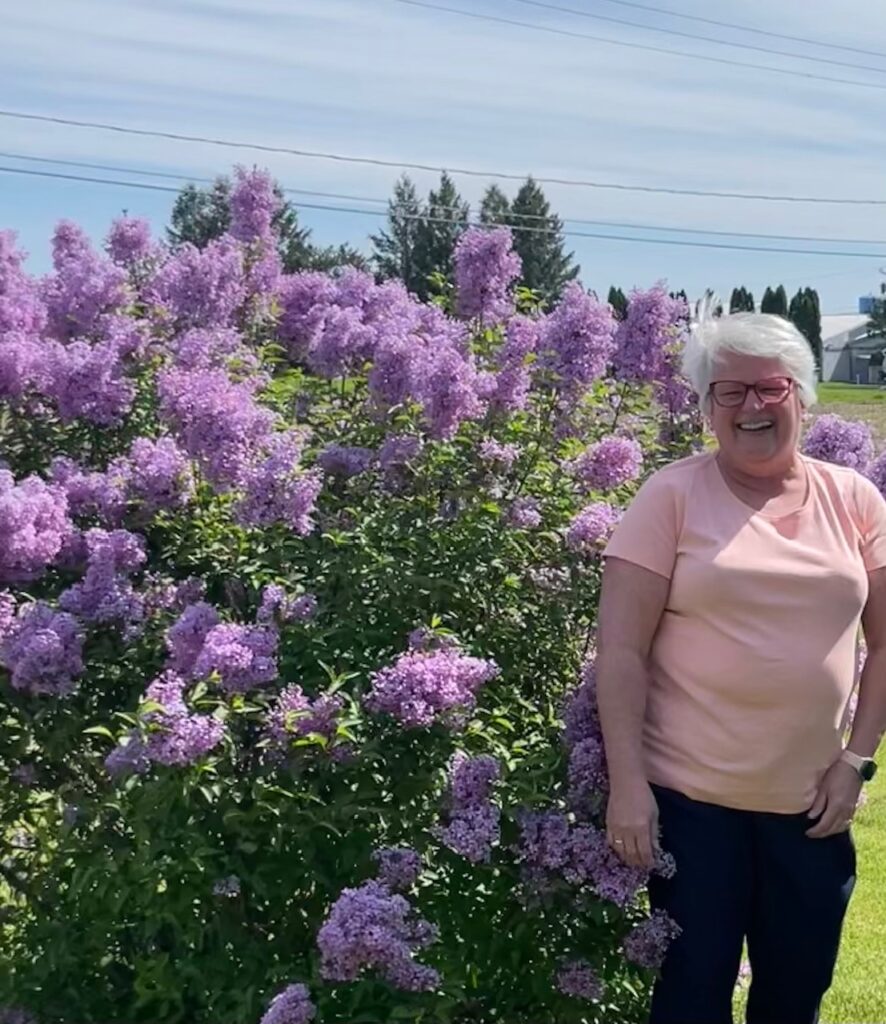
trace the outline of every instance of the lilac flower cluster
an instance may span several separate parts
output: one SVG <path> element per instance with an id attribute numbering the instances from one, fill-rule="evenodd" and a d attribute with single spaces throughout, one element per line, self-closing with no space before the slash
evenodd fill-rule
<path id="1" fill-rule="evenodd" d="M 235 875 L 231 875 L 227 877 L 219 880 L 213 885 L 213 894 L 227 898 L 235 898 L 240 895 L 241 889 L 241 885 L 239 877 Z"/>
<path id="2" fill-rule="evenodd" d="M 564 964 L 557 974 L 557 987 L 563 994 L 575 998 L 594 1001 L 599 1001 L 605 993 L 605 986 L 593 970 L 590 964 L 585 960 L 577 959 Z"/>
<path id="3" fill-rule="evenodd" d="M 337 731 L 337 720 L 343 707 L 342 697 L 334 695 L 322 695 L 314 699 L 309 698 L 298 684 L 290 684 L 277 697 L 273 706 L 267 714 L 265 724 L 266 735 L 277 752 L 283 752 L 289 749 L 294 738 L 316 735 L 324 737 L 328 743 L 333 742 Z"/>
<path id="4" fill-rule="evenodd" d="M 302 984 L 291 984 L 273 998 L 268 1009 L 262 1017 L 259 1024 L 309 1024 L 316 1016 L 316 1008 L 310 998 L 310 994 L 306 986 Z"/>
<path id="5" fill-rule="evenodd" d="M 130 269 L 143 264 L 154 256 L 156 251 L 152 242 L 150 225 L 145 219 L 130 217 L 120 217 L 113 222 L 106 241 L 106 250 L 112 261 L 119 266 Z"/>
<path id="6" fill-rule="evenodd" d="M 617 523 L 620 517 L 620 511 L 608 502 L 596 502 L 588 505 L 573 518 L 566 535 L 567 546 L 574 551 L 585 553 L 592 553 L 600 549 Z"/>
<path id="7" fill-rule="evenodd" d="M 498 368 L 495 377 L 495 391 L 490 397 L 490 408 L 496 411 L 507 412 L 522 410 L 526 407 L 532 384 L 532 374 L 529 357 L 536 351 L 539 343 L 539 322 L 523 316 L 514 316 L 508 321 L 505 340 L 497 355 Z"/>
<path id="8" fill-rule="evenodd" d="M 0 342 L 6 342 L 13 333 L 22 337 L 33 338 L 41 333 L 46 323 L 46 312 L 36 284 L 23 270 L 25 254 L 16 248 L 16 237 L 14 231 L 0 231 Z"/>
<path id="9" fill-rule="evenodd" d="M 71 222 L 63 221 L 58 224 L 53 237 L 53 257 L 54 273 L 43 281 L 42 294 L 46 307 L 49 330 L 57 340 L 65 342 L 74 337 L 88 335 L 95 329 L 101 316 L 121 309 L 127 301 L 126 276 L 123 271 L 108 260 L 94 252 L 84 232 Z"/>
<path id="10" fill-rule="evenodd" d="M 36 476 L 29 476 L 17 484 L 11 471 L 0 468 L 0 583 L 29 581 L 38 578 L 49 565 L 55 560 L 72 531 L 72 525 L 68 517 L 68 503 L 62 488 L 45 482 Z"/>
<path id="11" fill-rule="evenodd" d="M 508 522 L 512 527 L 525 530 L 534 529 L 541 525 L 542 519 L 539 500 L 531 497 L 522 497 L 514 500 L 509 507 L 507 516 Z"/>
<path id="12" fill-rule="evenodd" d="M 314 530 L 313 512 L 324 483 L 323 473 L 316 469 L 302 471 L 298 465 L 302 442 L 301 435 L 294 431 L 272 434 L 265 444 L 263 452 L 243 475 L 243 495 L 237 504 L 234 514 L 242 525 L 254 527 L 267 526 L 279 522 L 289 526 L 298 536 L 306 536 Z"/>
<path id="13" fill-rule="evenodd" d="M 144 702 L 159 704 L 160 708 L 146 713 L 143 718 L 147 731 L 145 753 L 149 761 L 167 765 L 185 765 L 194 762 L 216 747 L 224 735 L 224 726 L 220 721 L 209 715 L 190 714 L 184 700 L 185 681 L 175 673 L 167 672 L 156 679 L 148 686 L 144 696 Z"/>
<path id="14" fill-rule="evenodd" d="M 142 437 L 133 442 L 127 456 L 112 463 L 108 471 L 108 478 L 124 486 L 127 499 L 130 503 L 137 503 L 143 516 L 149 517 L 161 510 L 172 510 L 183 507 L 193 498 L 194 481 L 190 462 L 174 440 L 168 437 L 153 439 Z"/>
<path id="15" fill-rule="evenodd" d="M 217 672 L 221 688 L 228 693 L 243 693 L 276 679 L 279 673 L 276 657 L 278 642 L 277 629 L 271 628 L 230 623 L 214 625 L 206 635 L 199 653 L 193 665 L 193 676 L 203 679 Z"/>
<path id="16" fill-rule="evenodd" d="M 272 226 L 273 219 L 281 207 L 281 200 L 275 191 L 273 177 L 266 171 L 255 169 L 249 170 L 238 166 L 235 170 L 235 179 L 230 199 L 231 221 L 229 232 L 232 237 L 243 243 L 263 242 L 272 244 L 274 237 Z"/>
<path id="17" fill-rule="evenodd" d="M 602 377 L 614 352 L 616 324 L 609 306 L 601 303 L 573 281 L 565 288 L 561 301 L 543 323 L 541 329 L 539 365 L 553 375 L 553 386 L 571 399 L 580 396 L 596 380 Z"/>
<path id="18" fill-rule="evenodd" d="M 461 235 L 453 254 L 455 271 L 456 307 L 458 315 L 467 319 L 476 319 L 485 325 L 494 325 L 507 319 L 514 312 L 514 300 L 511 290 L 522 269 L 520 257 L 513 251 L 513 238 L 509 227 L 491 228 L 469 228 Z"/>
<path id="19" fill-rule="evenodd" d="M 321 975 L 330 981 L 354 981 L 366 970 L 376 970 L 387 982 L 397 988 L 408 991 L 427 991 L 435 989 L 440 979 L 437 971 L 416 961 L 415 954 L 433 943 L 437 937 L 436 928 L 415 914 L 409 901 L 402 895 L 393 893 L 381 882 L 372 880 L 357 888 L 343 890 L 319 930 L 317 940 L 321 955 Z"/>
<path id="20" fill-rule="evenodd" d="M 500 777 L 500 764 L 494 757 L 483 755 L 471 758 L 459 753 L 454 759 L 450 774 L 450 803 L 448 824 L 438 832 L 444 845 L 473 863 L 489 861 L 493 844 L 500 839 L 500 810 L 490 799 L 492 785 Z"/>
<path id="21" fill-rule="evenodd" d="M 393 892 L 409 890 L 415 885 L 420 875 L 422 866 L 420 855 L 414 850 L 408 847 L 384 847 L 374 851 L 373 858 L 378 863 L 378 881 Z"/>
<path id="22" fill-rule="evenodd" d="M 296 598 L 289 597 L 283 588 L 275 583 L 264 588 L 260 607 L 256 616 L 256 621 L 261 624 L 281 623 L 290 621 L 307 622 L 315 616 L 318 606 L 317 597 L 309 592 Z"/>
<path id="23" fill-rule="evenodd" d="M 49 694 L 56 696 L 67 696 L 74 691 L 77 678 L 85 671 L 82 656 L 83 632 L 73 615 L 55 611 L 44 603 L 22 605 L 14 621 L 4 612 L 7 620 L 0 631 L 0 664 L 9 671 L 12 687 L 34 695 Z"/>
<path id="24" fill-rule="evenodd" d="M 620 436 L 612 436 L 603 439 L 591 446 L 569 465 L 569 469 L 584 490 L 608 491 L 638 478 L 642 470 L 643 454 L 641 446 L 634 439 Z"/>
<path id="25" fill-rule="evenodd" d="M 220 623 L 219 615 L 212 606 L 201 601 L 185 607 L 178 619 L 168 630 L 166 636 L 166 643 L 169 654 L 167 666 L 175 672 L 186 677 L 191 675 L 209 632 Z"/>
<path id="26" fill-rule="evenodd" d="M 478 454 L 483 461 L 501 466 L 505 470 L 509 470 L 520 454 L 520 447 L 515 444 L 502 443 L 493 438 L 485 438 L 478 447 Z"/>
<path id="27" fill-rule="evenodd" d="M 101 524 L 116 525 L 121 521 L 126 503 L 125 481 L 115 474 L 103 473 L 85 469 L 69 458 L 60 456 L 51 460 L 49 481 L 63 490 L 67 500 L 69 514 L 74 518 L 97 519 Z"/>
<path id="28" fill-rule="evenodd" d="M 427 727 L 445 712 L 474 707 L 476 691 L 500 672 L 495 662 L 466 656 L 456 649 L 446 649 L 427 652 L 411 651 L 400 656 L 394 665 L 373 673 L 371 689 L 365 700 L 367 708 L 371 711 L 390 715 L 408 728 Z"/>
<path id="29" fill-rule="evenodd" d="M 390 435 L 384 442 L 378 452 L 378 459 L 381 469 L 386 473 L 403 467 L 416 460 L 423 450 L 423 442 L 420 437 L 413 435 Z"/>
<path id="30" fill-rule="evenodd" d="M 886 496 L 886 452 L 883 452 L 869 464 L 867 471 L 867 475 L 877 488 L 881 495 Z"/>
<path id="31" fill-rule="evenodd" d="M 645 383 L 662 379 L 667 352 L 687 317 L 686 303 L 681 299 L 672 299 L 662 282 L 647 291 L 635 290 L 630 293 L 626 318 L 618 325 L 614 362 L 616 374 L 622 380 Z"/>
<path id="32" fill-rule="evenodd" d="M 235 329 L 220 327 L 208 328 L 193 328 L 176 335 L 168 345 L 172 362 L 179 370 L 228 369 L 232 374 L 237 369 L 245 376 L 250 376 L 258 369 L 258 360 L 254 352 L 247 347 L 241 335 Z"/>
<path id="33" fill-rule="evenodd" d="M 623 946 L 625 956 L 630 961 L 650 970 L 660 970 L 669 946 L 681 933 L 679 926 L 663 911 L 655 910 L 649 919 L 635 926 L 625 939 Z"/>
<path id="34" fill-rule="evenodd" d="M 134 774 L 139 775 L 146 773 L 149 769 L 151 762 L 148 756 L 146 744 L 137 731 L 131 731 L 107 756 L 104 763 L 105 769 L 113 779 L 122 779 Z"/>
<path id="35" fill-rule="evenodd" d="M 210 328 L 230 326 L 236 313 L 246 300 L 247 294 L 242 251 L 237 241 L 227 235 L 210 242 L 202 251 L 190 243 L 186 243 L 162 265 L 146 288 L 146 300 L 161 309 L 179 329 L 194 327 Z"/>
<path id="36" fill-rule="evenodd" d="M 328 474 L 349 478 L 363 473 L 370 469 L 375 460 L 375 453 L 373 449 L 362 447 L 350 447 L 331 442 L 318 454 L 317 463 Z"/>
<path id="37" fill-rule="evenodd" d="M 131 409 L 135 393 L 134 385 L 125 375 L 119 347 L 113 339 L 93 344 L 75 340 L 65 345 L 52 343 L 45 349 L 42 393 L 55 404 L 62 421 L 69 422 L 81 418 L 102 426 L 118 425 Z"/>
<path id="38" fill-rule="evenodd" d="M 803 452 L 813 458 L 852 468 L 864 474 L 873 459 L 874 446 L 870 428 L 862 421 L 850 421 L 834 414 L 825 414 L 818 417 L 806 433 L 803 443 Z"/>
<path id="39" fill-rule="evenodd" d="M 140 536 L 124 530 L 107 531 L 96 528 L 86 531 L 85 535 L 88 563 L 84 579 L 61 593 L 59 603 L 62 608 L 88 622 L 103 623 L 117 623 L 129 632 L 144 618 L 143 598 L 135 590 L 129 577 L 139 569 L 146 560 L 144 541 Z"/>
<path id="40" fill-rule="evenodd" d="M 595 660 L 590 657 L 583 666 L 581 683 L 568 699 L 564 711 L 564 743 L 569 753 L 568 778 L 568 795 L 570 807 L 579 815 L 588 815 L 600 809 L 602 797 L 608 792 L 609 784 L 608 770 L 596 696 Z"/>

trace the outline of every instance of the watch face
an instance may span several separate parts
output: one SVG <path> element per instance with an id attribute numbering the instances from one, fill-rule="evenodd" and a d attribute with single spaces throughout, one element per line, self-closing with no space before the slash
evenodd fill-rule
<path id="1" fill-rule="evenodd" d="M 865 782 L 873 779 L 877 771 L 877 764 L 872 760 L 867 760 L 861 768 L 860 773 Z"/>

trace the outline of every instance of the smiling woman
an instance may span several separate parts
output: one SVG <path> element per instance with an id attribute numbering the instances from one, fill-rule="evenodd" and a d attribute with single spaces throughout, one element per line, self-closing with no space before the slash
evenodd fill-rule
<path id="1" fill-rule="evenodd" d="M 630 865 L 649 865 L 660 845 L 677 860 L 676 876 L 650 882 L 651 905 L 674 919 L 683 932 L 670 948 L 653 997 L 652 1024 L 727 1024 L 744 940 L 747 944 L 754 976 L 748 998 L 748 1024 L 813 1024 L 832 977 L 844 916 L 855 882 L 855 850 L 849 831 L 862 783 L 877 770 L 873 759 L 886 719 L 886 505 L 871 482 L 852 469 L 808 458 L 797 449 L 803 413 L 816 396 L 811 348 L 793 326 L 774 316 L 743 314 L 708 319 L 703 313 L 686 346 L 684 364 L 717 440 L 717 449 L 672 464 L 646 480 L 608 544 L 599 619 L 598 696 L 611 782 L 607 827 L 610 844 Z M 847 709 L 856 679 L 855 656 L 860 622 L 871 650 L 860 684 L 860 701 L 848 746 L 842 746 Z"/>

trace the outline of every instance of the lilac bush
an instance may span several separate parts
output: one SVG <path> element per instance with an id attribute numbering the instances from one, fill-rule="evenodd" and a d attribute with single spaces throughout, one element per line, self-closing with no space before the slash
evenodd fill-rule
<path id="1" fill-rule="evenodd" d="M 247 1024 L 501 1020 L 513 1024 L 583 1024 L 605 1011 L 628 1023 L 643 1020 L 648 984 L 674 930 L 644 910 L 645 874 L 624 866 L 605 844 L 606 761 L 595 703 L 592 647 L 603 543 L 642 476 L 691 448 L 692 403 L 675 369 L 684 311 L 658 288 L 633 296 L 634 312 L 619 327 L 608 306 L 575 282 L 547 307 L 516 286 L 521 269 L 507 228 L 467 231 L 455 253 L 456 279 L 432 305 L 360 271 L 283 274 L 277 252 L 280 191 L 260 168 L 235 172 L 227 231 L 203 247 L 162 245 L 145 222 L 125 217 L 112 224 L 100 252 L 77 226 L 63 221 L 53 236 L 53 273 L 31 278 L 10 233 L 0 233 L 0 702 L 2 712 L 0 822 L 9 839 L 0 1002 L 36 1019 Z"/>
<path id="2" fill-rule="evenodd" d="M 816 419 L 805 435 L 803 441 L 803 452 L 814 458 L 855 469 L 863 473 L 867 470 L 874 456 L 874 444 L 870 429 L 866 424 L 856 421 L 848 421 L 835 414 L 823 414 Z"/>

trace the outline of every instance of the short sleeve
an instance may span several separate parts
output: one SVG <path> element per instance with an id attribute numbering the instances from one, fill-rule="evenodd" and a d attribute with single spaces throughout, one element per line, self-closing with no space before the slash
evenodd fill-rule
<path id="1" fill-rule="evenodd" d="M 856 493 L 858 505 L 861 540 L 861 552 L 866 570 L 869 572 L 886 566 L 886 501 L 871 481 L 859 475 L 857 479 Z"/>
<path id="2" fill-rule="evenodd" d="M 615 529 L 604 551 L 604 557 L 616 557 L 630 562 L 670 579 L 675 565 L 682 515 L 681 511 L 682 501 L 679 485 L 682 475 L 666 469 L 651 476 L 640 488 Z"/>

